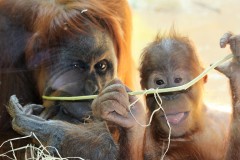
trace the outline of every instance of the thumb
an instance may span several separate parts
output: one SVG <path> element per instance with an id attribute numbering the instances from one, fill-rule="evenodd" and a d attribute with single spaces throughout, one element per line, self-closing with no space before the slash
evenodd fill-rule
<path id="1" fill-rule="evenodd" d="M 22 113 L 23 111 L 21 104 L 19 102 L 18 97 L 17 99 L 16 95 L 12 95 L 10 98 L 9 103 L 10 104 L 6 106 L 6 108 L 8 112 L 12 118 L 15 118 L 15 116 Z"/>
<path id="2" fill-rule="evenodd" d="M 132 95 L 128 95 L 130 104 L 131 104 L 137 100 L 138 98 L 136 96 Z M 125 88 L 127 92 L 131 92 L 133 90 L 130 90 L 126 85 Z"/>
<path id="3" fill-rule="evenodd" d="M 216 67 L 215 69 L 229 78 L 230 76 L 230 70 L 231 66 L 230 68 L 231 63 L 230 65 L 231 62 L 227 62 L 223 64 Z"/>

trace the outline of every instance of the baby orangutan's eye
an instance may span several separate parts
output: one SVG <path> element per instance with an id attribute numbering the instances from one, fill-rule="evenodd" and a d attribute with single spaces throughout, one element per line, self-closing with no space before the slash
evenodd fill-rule
<path id="1" fill-rule="evenodd" d="M 165 84 L 164 80 L 160 79 L 159 79 L 154 82 L 158 85 L 162 85 Z"/>
<path id="2" fill-rule="evenodd" d="M 182 78 L 178 77 L 180 78 L 175 78 L 174 81 L 174 83 L 181 83 L 182 82 Z"/>

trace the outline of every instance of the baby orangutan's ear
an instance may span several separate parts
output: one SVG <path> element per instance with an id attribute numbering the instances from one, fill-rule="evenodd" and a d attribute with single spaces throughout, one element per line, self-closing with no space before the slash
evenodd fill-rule
<path id="1" fill-rule="evenodd" d="M 207 83 L 208 79 L 208 75 L 205 75 L 203 78 L 203 82 L 206 83 Z M 201 67 L 202 72 L 206 69 L 203 67 Z"/>
<path id="2" fill-rule="evenodd" d="M 204 83 L 207 83 L 208 79 L 208 75 L 205 75 L 203 78 Z"/>

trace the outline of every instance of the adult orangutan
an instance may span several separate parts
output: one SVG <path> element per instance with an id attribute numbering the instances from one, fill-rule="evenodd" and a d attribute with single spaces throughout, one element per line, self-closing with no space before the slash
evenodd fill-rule
<path id="1" fill-rule="evenodd" d="M 132 63 L 130 51 L 131 31 L 131 16 L 129 7 L 126 0 L 57 0 L 53 1 L 45 0 L 38 1 L 32 0 L 0 0 L 0 88 L 1 92 L 0 99 L 0 143 L 14 136 L 7 132 L 10 128 L 10 120 L 5 108 L 8 103 L 10 95 L 16 94 L 22 104 L 33 103 L 42 105 L 49 108 L 42 113 L 44 118 L 51 118 L 60 119 L 76 123 L 82 122 L 84 118 L 90 114 L 91 110 L 91 101 L 77 102 L 56 102 L 43 101 L 41 95 L 70 96 L 96 94 L 101 90 L 104 85 L 117 75 L 118 75 L 125 84 L 133 88 L 131 78 L 134 74 L 131 66 L 124 65 Z"/>

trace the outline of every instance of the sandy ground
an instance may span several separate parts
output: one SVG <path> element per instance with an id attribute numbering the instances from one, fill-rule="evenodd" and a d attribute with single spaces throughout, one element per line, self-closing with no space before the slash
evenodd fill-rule
<path id="1" fill-rule="evenodd" d="M 132 41 L 134 58 L 138 64 L 139 55 L 144 47 L 153 40 L 157 33 L 166 32 L 174 25 L 176 30 L 183 35 L 189 36 L 196 46 L 199 56 L 205 67 L 206 67 L 220 59 L 230 52 L 230 48 L 222 49 L 219 46 L 219 39 L 225 32 L 230 31 L 240 34 L 240 15 L 239 10 L 240 4 L 240 0 L 211 0 L 213 1 L 205 0 L 129 0 L 132 7 L 133 15 L 133 43 Z M 229 87 L 227 79 L 216 71 L 211 71 L 208 75 L 208 82 L 205 87 L 205 102 L 210 106 L 214 108 L 228 112 L 231 112 L 231 101 L 229 93 Z"/>

